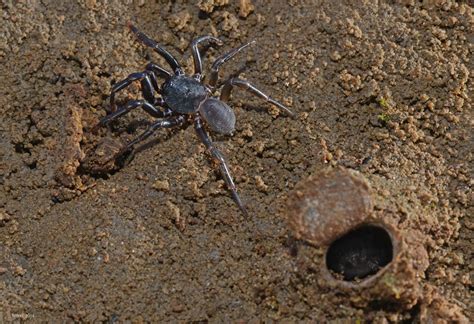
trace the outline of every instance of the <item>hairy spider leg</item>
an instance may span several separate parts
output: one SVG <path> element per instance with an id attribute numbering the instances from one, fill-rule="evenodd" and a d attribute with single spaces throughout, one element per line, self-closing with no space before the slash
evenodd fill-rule
<path id="1" fill-rule="evenodd" d="M 131 22 L 128 22 L 128 26 L 132 32 L 136 35 L 137 39 L 147 46 L 151 48 L 165 59 L 172 69 L 176 75 L 180 75 L 184 74 L 182 68 L 174 56 L 165 49 L 158 44 L 157 42 L 150 38 L 145 34 L 137 29 Z"/>
<path id="2" fill-rule="evenodd" d="M 222 153 L 213 145 L 208 135 L 203 128 L 202 121 L 199 115 L 196 115 L 194 124 L 195 130 L 200 139 L 209 151 L 213 157 L 218 162 L 221 173 L 228 188 L 231 192 L 232 197 L 244 215 L 248 216 L 247 211 L 242 202 L 237 192 L 237 189 L 231 176 L 229 168 Z"/>
<path id="3" fill-rule="evenodd" d="M 225 63 L 232 58 L 241 51 L 256 42 L 252 41 L 239 47 L 231 50 L 228 52 L 217 58 L 212 65 L 211 70 L 209 82 L 209 86 L 212 88 L 215 88 L 218 78 L 218 74 L 220 66 Z"/>
<path id="4" fill-rule="evenodd" d="M 215 45 L 219 46 L 223 45 L 223 42 L 219 39 L 215 37 L 207 35 L 208 36 L 202 36 L 197 38 L 192 41 L 191 46 L 194 64 L 194 78 L 198 80 L 199 81 L 201 81 L 202 77 L 202 64 L 201 55 L 198 48 L 198 45 L 203 42 L 207 41 L 212 45 L 210 46 L 215 46 Z"/>
<path id="5" fill-rule="evenodd" d="M 253 85 L 248 81 L 237 78 L 231 78 L 225 82 L 223 87 L 221 91 L 220 100 L 225 101 L 229 99 L 233 86 L 237 86 L 244 89 L 257 96 L 264 99 L 271 104 L 279 108 L 285 112 L 289 117 L 293 117 L 296 115 L 292 111 L 281 103 L 275 100 L 269 96 L 264 93 Z"/>
<path id="6" fill-rule="evenodd" d="M 180 126 L 186 121 L 186 115 L 179 115 L 177 116 L 173 116 L 163 119 L 158 120 L 151 125 L 141 134 L 125 146 L 119 154 L 120 155 L 133 149 L 133 148 L 137 143 L 141 142 L 146 139 L 154 133 L 157 129 L 164 128 L 170 128 Z"/>

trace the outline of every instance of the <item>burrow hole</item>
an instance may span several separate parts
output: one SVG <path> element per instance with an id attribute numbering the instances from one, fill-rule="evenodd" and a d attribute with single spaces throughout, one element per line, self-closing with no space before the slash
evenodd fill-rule
<path id="1" fill-rule="evenodd" d="M 393 258 L 393 246 L 391 238 L 388 232 L 382 227 L 371 225 L 365 225 L 349 232 L 333 242 L 329 247 L 326 254 L 326 263 L 329 270 L 337 277 L 346 281 L 350 281 L 364 279 L 375 274 L 382 268 L 391 262 Z"/>

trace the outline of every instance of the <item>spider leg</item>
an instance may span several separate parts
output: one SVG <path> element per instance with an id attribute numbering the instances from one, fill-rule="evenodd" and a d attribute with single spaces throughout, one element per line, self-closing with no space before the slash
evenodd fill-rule
<path id="1" fill-rule="evenodd" d="M 220 66 L 232 58 L 241 51 L 256 42 L 252 41 L 239 47 L 231 50 L 228 52 L 217 58 L 212 65 L 211 70 L 210 78 L 209 81 L 209 85 L 213 88 L 215 87 L 218 79 L 218 74 Z"/>
<path id="2" fill-rule="evenodd" d="M 173 75 L 165 69 L 160 66 L 159 65 L 152 62 L 151 62 L 146 66 L 145 70 L 154 72 L 157 75 L 161 76 L 166 79 L 170 78 Z"/>
<path id="3" fill-rule="evenodd" d="M 114 112 L 109 114 L 101 119 L 98 126 L 102 126 L 106 125 L 117 118 L 122 116 L 126 114 L 135 108 L 141 107 L 149 114 L 154 117 L 159 118 L 169 116 L 171 113 L 171 111 L 167 109 L 164 111 L 158 109 L 154 105 L 155 105 L 160 106 L 164 106 L 164 101 L 160 98 L 155 100 L 153 105 L 146 100 L 132 100 Z"/>
<path id="4" fill-rule="evenodd" d="M 159 92 L 159 88 L 156 77 L 159 76 L 163 77 L 166 80 L 172 76 L 169 72 L 160 66 L 152 62 L 148 64 L 147 65 L 145 69 L 147 71 L 151 71 L 150 76 L 151 81 L 156 92 Z"/>
<path id="5" fill-rule="evenodd" d="M 158 87 L 155 74 L 152 70 L 146 70 L 142 72 L 133 73 L 123 80 L 114 84 L 111 91 L 110 98 L 110 107 L 109 111 L 114 112 L 117 110 L 115 100 L 116 93 L 122 90 L 131 84 L 132 82 L 140 80 L 142 87 L 142 93 L 145 99 L 150 102 L 154 102 L 154 97 L 152 87 L 158 92 Z"/>
<path id="6" fill-rule="evenodd" d="M 155 101 L 155 97 L 153 94 L 153 89 L 155 89 L 156 91 L 155 84 L 157 87 L 157 83 L 155 78 L 153 82 L 153 78 L 150 76 L 154 74 L 152 72 L 151 74 L 147 74 L 140 82 L 141 84 L 141 88 L 144 99 L 149 102 L 153 102 Z"/>
<path id="7" fill-rule="evenodd" d="M 195 120 L 194 126 L 197 134 L 202 142 L 206 147 L 209 151 L 213 157 L 219 164 L 220 171 L 228 188 L 231 192 L 232 197 L 244 215 L 248 216 L 247 211 L 242 202 L 237 192 L 236 186 L 230 174 L 229 168 L 222 153 L 213 145 L 208 135 L 205 131 L 203 127 L 202 122 L 199 115 L 196 115 Z"/>
<path id="8" fill-rule="evenodd" d="M 147 46 L 152 48 L 156 52 L 164 58 L 173 70 L 175 74 L 179 75 L 183 74 L 182 68 L 174 56 L 156 42 L 140 31 L 130 22 L 128 22 L 128 26 L 130 29 L 136 36 L 140 42 Z"/>
<path id="9" fill-rule="evenodd" d="M 149 126 L 147 130 L 146 130 L 136 138 L 126 145 L 126 146 L 121 152 L 122 154 L 129 151 L 133 149 L 136 144 L 146 139 L 154 133 L 157 129 L 162 128 L 170 128 L 182 125 L 186 120 L 186 115 L 179 115 L 177 116 L 173 116 L 163 119 L 161 119 Z"/>
<path id="10" fill-rule="evenodd" d="M 194 77 L 200 81 L 202 76 L 202 64 L 201 55 L 197 46 L 201 43 L 205 41 L 209 41 L 212 45 L 216 45 L 220 46 L 224 43 L 221 40 L 215 37 L 207 35 L 208 36 L 202 36 L 197 38 L 193 40 L 191 44 L 192 52 L 194 63 L 194 70 L 195 72 Z"/>
<path id="11" fill-rule="evenodd" d="M 236 78 L 232 78 L 227 80 L 224 85 L 221 92 L 220 100 L 225 101 L 229 99 L 233 86 L 237 86 L 244 89 L 257 96 L 264 99 L 271 104 L 279 108 L 285 112 L 288 116 L 293 117 L 296 115 L 292 111 L 281 103 L 275 100 L 269 96 L 264 93 L 253 85 L 248 81 Z"/>

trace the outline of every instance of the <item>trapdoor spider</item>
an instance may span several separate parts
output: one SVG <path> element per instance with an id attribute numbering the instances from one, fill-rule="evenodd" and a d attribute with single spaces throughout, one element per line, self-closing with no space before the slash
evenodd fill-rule
<path id="1" fill-rule="evenodd" d="M 227 186 L 231 190 L 232 197 L 244 215 L 248 214 L 237 192 L 236 186 L 230 174 L 229 168 L 222 153 L 214 146 L 204 128 L 203 120 L 211 130 L 221 134 L 229 134 L 234 131 L 236 118 L 232 109 L 225 103 L 228 99 L 234 86 L 242 88 L 263 99 L 282 110 L 288 115 L 294 117 L 293 112 L 279 102 L 271 98 L 246 80 L 232 77 L 224 82 L 219 99 L 215 94 L 217 86 L 219 67 L 254 42 L 251 42 L 234 49 L 217 58 L 212 65 L 208 84 L 204 84 L 203 80 L 201 56 L 197 45 L 207 41 L 211 46 L 220 46 L 224 43 L 218 38 L 211 36 L 201 36 L 192 41 L 191 47 L 194 63 L 194 74 L 190 76 L 185 75 L 183 69 L 173 55 L 130 23 L 128 23 L 129 28 L 136 36 L 140 42 L 149 47 L 164 58 L 174 72 L 172 73 L 154 63 L 149 63 L 143 72 L 133 73 L 123 80 L 113 85 L 110 96 L 110 109 L 107 116 L 101 119 L 98 126 L 102 126 L 138 107 L 142 108 L 152 116 L 158 118 L 149 128 L 136 138 L 126 145 L 122 152 L 131 152 L 136 144 L 146 139 L 158 129 L 182 126 L 193 122 L 196 133 L 209 152 L 219 165 L 220 170 Z M 130 100 L 123 106 L 117 109 L 115 102 L 115 95 L 135 81 L 141 81 L 142 100 Z M 157 81 L 158 77 L 162 77 L 165 81 L 160 87 Z M 154 91 L 160 95 L 155 97 Z"/>

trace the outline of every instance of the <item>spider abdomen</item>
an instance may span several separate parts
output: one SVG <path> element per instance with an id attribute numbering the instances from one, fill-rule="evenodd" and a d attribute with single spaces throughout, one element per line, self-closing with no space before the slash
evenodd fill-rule
<path id="1" fill-rule="evenodd" d="M 168 107 L 172 110 L 179 113 L 190 114 L 196 112 L 200 104 L 205 100 L 208 95 L 208 92 L 205 86 L 193 78 L 182 75 L 172 77 L 165 82 L 162 87 L 161 94 Z"/>
<path id="2" fill-rule="evenodd" d="M 235 124 L 236 120 L 235 115 L 233 111 L 228 105 L 221 101 L 215 98 L 208 98 L 203 102 L 199 108 L 199 112 L 202 117 L 207 123 L 210 128 L 214 131 L 223 134 L 229 134 L 233 132 L 235 128 Z"/>

